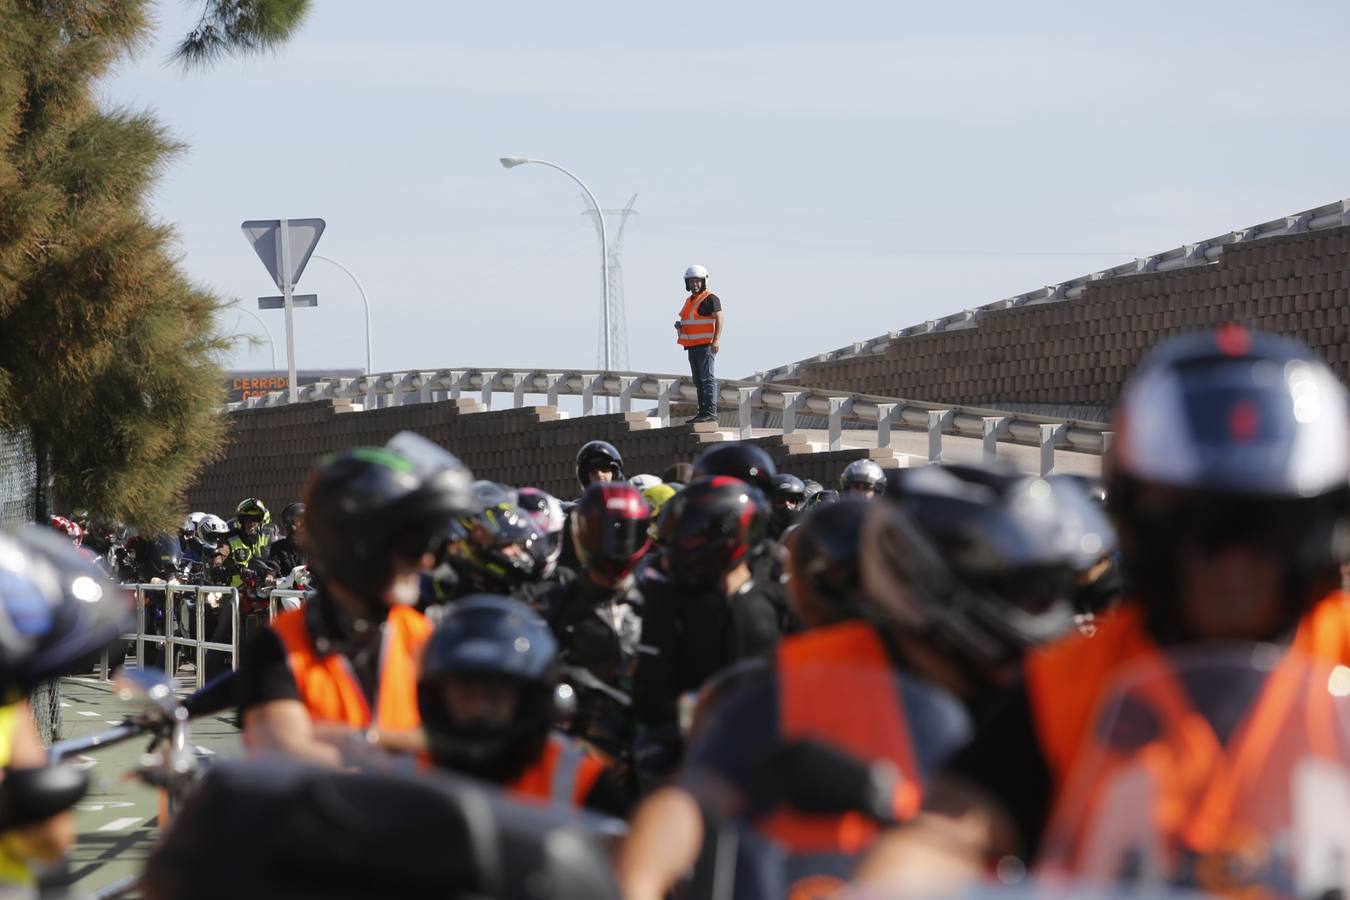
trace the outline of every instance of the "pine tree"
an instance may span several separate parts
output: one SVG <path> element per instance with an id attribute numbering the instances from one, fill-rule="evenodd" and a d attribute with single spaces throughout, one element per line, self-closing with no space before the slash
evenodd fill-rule
<path id="1" fill-rule="evenodd" d="M 189 280 L 179 266 L 171 227 L 154 221 L 147 208 L 147 194 L 163 166 L 182 148 L 149 113 L 102 108 L 95 101 L 94 84 L 113 62 L 135 52 L 149 36 L 149 0 L 0 0 L 0 428 L 26 427 L 49 459 L 57 496 L 67 504 L 143 526 L 162 526 L 177 513 L 183 490 L 222 445 L 224 388 L 217 358 L 231 344 L 218 325 L 219 298 Z M 288 0 L 207 0 L 204 18 L 258 8 L 299 8 L 292 18 L 244 17 L 243 24 L 208 41 L 210 52 L 179 51 L 188 62 L 224 52 L 270 48 L 297 24 L 306 4 Z"/>

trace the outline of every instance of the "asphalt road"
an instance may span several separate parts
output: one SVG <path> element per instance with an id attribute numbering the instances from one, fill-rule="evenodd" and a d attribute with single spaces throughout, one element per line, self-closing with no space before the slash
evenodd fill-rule
<path id="1" fill-rule="evenodd" d="M 76 809 L 78 844 L 69 858 L 69 874 L 78 893 L 92 892 L 137 874 L 152 848 L 157 835 L 158 792 L 129 776 L 147 747 L 148 739 L 138 739 L 90 753 L 73 761 L 90 769 L 92 788 Z M 70 678 L 61 682 L 62 738 L 81 737 L 119 724 L 123 716 L 136 710 L 135 704 L 120 700 L 110 687 L 90 679 Z M 240 751 L 239 733 L 229 715 L 193 721 L 191 739 L 209 757 L 217 755 L 237 755 Z"/>

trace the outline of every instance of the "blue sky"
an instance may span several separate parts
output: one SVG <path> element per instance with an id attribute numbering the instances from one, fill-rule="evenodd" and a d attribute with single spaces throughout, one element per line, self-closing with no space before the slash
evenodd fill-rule
<path id="1" fill-rule="evenodd" d="M 154 215 L 178 227 L 183 265 L 202 284 L 250 304 L 276 290 L 237 229 L 242 219 L 321 216 L 329 225 L 317 252 L 337 258 L 361 276 L 373 304 L 376 370 L 461 366 L 592 367 L 596 362 L 600 288 L 598 241 L 578 189 L 562 175 L 535 165 L 504 171 L 496 158 L 519 153 L 572 168 L 611 207 L 638 195 L 623 254 L 631 368 L 680 373 L 687 366 L 672 337 L 685 265 L 706 264 L 729 317 L 718 374 L 735 377 L 1171 247 L 1349 196 L 1350 96 L 1342 57 L 1350 7 L 1342 3 L 718 3 L 678 4 L 318 0 L 303 32 L 277 54 L 185 74 L 165 61 L 171 45 L 194 21 L 195 4 L 164 0 L 155 43 L 104 81 L 105 103 L 152 109 L 190 147 L 166 172 L 152 200 Z M 300 367 L 361 367 L 365 354 L 359 299 L 340 271 L 315 260 L 300 283 L 321 305 L 295 313 Z M 232 368 L 265 368 L 269 351 L 242 346 L 225 361 Z M 226 328 L 254 332 L 253 320 L 228 314 Z M 282 313 L 263 312 L 282 344 Z"/>

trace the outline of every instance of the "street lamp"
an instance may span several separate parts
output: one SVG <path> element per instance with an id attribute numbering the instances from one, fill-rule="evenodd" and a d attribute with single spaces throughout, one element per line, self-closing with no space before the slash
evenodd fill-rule
<path id="1" fill-rule="evenodd" d="M 236 311 L 241 311 L 253 317 L 262 327 L 267 336 L 271 352 L 272 366 L 272 371 L 277 371 L 276 350 L 275 341 L 270 329 L 264 320 L 253 311 L 244 306 L 240 305 L 235 307 Z"/>
<path id="2" fill-rule="evenodd" d="M 367 296 L 362 285 L 355 275 L 347 267 L 335 260 L 326 256 L 315 254 L 311 258 L 325 261 L 341 269 L 354 283 L 361 297 L 365 312 L 366 350 L 366 371 L 368 375 L 374 374 L 372 358 L 371 329 L 371 317 Z"/>
<path id="3" fill-rule="evenodd" d="M 503 167 L 509 169 L 529 163 L 545 166 L 558 170 L 569 177 L 582 189 L 592 206 L 599 222 L 601 240 L 604 348 L 604 369 L 607 374 L 611 368 L 610 300 L 609 293 L 607 231 L 603 212 L 594 195 L 586 185 L 574 174 L 561 166 L 551 162 L 523 157 L 501 157 L 500 162 Z"/>

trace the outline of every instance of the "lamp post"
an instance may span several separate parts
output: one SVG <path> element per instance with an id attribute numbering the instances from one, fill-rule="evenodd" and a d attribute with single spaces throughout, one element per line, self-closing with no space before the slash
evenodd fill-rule
<path id="1" fill-rule="evenodd" d="M 528 163 L 532 163 L 556 169 L 569 177 L 582 189 L 592 206 L 599 222 L 601 242 L 603 305 L 602 315 L 604 335 L 604 369 L 607 374 L 611 368 L 610 306 L 608 268 L 608 245 L 606 225 L 602 209 L 591 190 L 572 172 L 552 162 L 522 157 L 504 157 L 499 159 L 503 167 L 508 169 Z M 609 405 L 607 398 L 607 410 Z"/>
<path id="2" fill-rule="evenodd" d="M 271 352 L 272 366 L 273 371 L 277 371 L 276 350 L 275 341 L 270 329 L 264 320 L 253 311 L 244 306 L 241 305 L 234 307 L 239 311 L 246 313 L 254 318 L 262 327 L 267 336 Z"/>
<path id="3" fill-rule="evenodd" d="M 365 313 L 366 352 L 366 374 L 374 374 L 372 358 L 371 327 L 370 309 L 366 293 L 360 282 L 351 270 L 339 262 L 327 256 L 315 254 L 311 258 L 325 261 L 341 269 L 352 281 L 356 287 L 362 300 Z"/>

